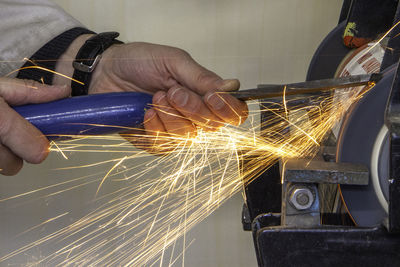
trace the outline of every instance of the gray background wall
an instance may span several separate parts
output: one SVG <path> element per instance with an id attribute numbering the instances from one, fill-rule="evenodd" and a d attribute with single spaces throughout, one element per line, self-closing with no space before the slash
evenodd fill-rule
<path id="1" fill-rule="evenodd" d="M 260 83 L 274 83 L 291 82 L 304 80 L 308 65 L 313 53 L 325 35 L 337 24 L 342 0 L 167 0 L 54 0 L 89 28 L 98 32 L 117 29 L 121 34 L 121 41 L 142 41 L 172 45 L 185 49 L 200 63 L 225 78 L 239 78 L 243 88 L 255 86 Z M 190 239 L 196 239 L 186 253 L 185 260 L 186 266 L 257 266 L 250 232 L 242 231 L 240 216 L 243 199 L 239 194 L 232 198 L 211 216 L 197 226 L 190 234 Z M 4 253 L 8 247 L 15 247 L 14 235 L 40 218 L 53 215 L 51 199 L 46 199 L 38 204 L 29 204 L 29 199 L 16 203 L 12 202 L 0 203 L 0 254 Z M 0 199 L 30 190 L 52 182 L 83 175 L 82 170 L 63 172 L 49 171 L 55 166 L 63 166 L 63 160 L 59 155 L 52 154 L 46 162 L 39 166 L 26 166 L 19 176 L 13 177 L 0 177 Z M 65 201 L 75 210 L 80 210 L 79 200 L 86 194 L 81 189 L 65 195 Z M 97 155 L 82 155 L 82 157 L 101 157 Z M 13 263 L 23 263 L 16 259 Z"/>

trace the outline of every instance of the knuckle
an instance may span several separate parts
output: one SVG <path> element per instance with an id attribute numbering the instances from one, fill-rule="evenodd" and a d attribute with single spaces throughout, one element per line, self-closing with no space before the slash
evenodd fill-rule
<path id="1" fill-rule="evenodd" d="M 175 46 L 174 51 L 177 55 L 182 57 L 183 58 L 190 59 L 192 58 L 190 54 L 187 51 L 180 48 L 176 48 Z"/>
<path id="2" fill-rule="evenodd" d="M 208 73 L 202 72 L 200 72 L 197 77 L 197 82 L 200 83 L 201 83 L 208 80 L 209 76 Z"/>
<path id="3" fill-rule="evenodd" d="M 216 76 L 212 73 L 208 71 L 202 71 L 197 75 L 196 80 L 197 84 L 203 84 L 207 88 L 216 90 L 218 88 L 214 88 L 213 84 L 219 80 L 219 77 Z"/>
<path id="4" fill-rule="evenodd" d="M 9 108 L 8 105 L 3 98 L 0 97 L 0 140 L 6 136 L 10 132 L 11 128 L 11 124 L 12 124 L 10 120 L 9 113 L 7 110 Z"/>
<path id="5" fill-rule="evenodd" d="M 166 96 L 166 93 L 163 91 L 160 91 L 156 92 L 153 96 L 152 101 L 154 105 L 160 104 Z"/>
<path id="6" fill-rule="evenodd" d="M 190 110 L 188 110 L 188 112 L 189 116 L 194 117 L 196 117 L 201 116 L 201 115 L 205 109 L 205 105 L 203 105 L 202 100 L 201 100 L 197 98 L 191 100 L 189 107 L 190 105 Z"/>

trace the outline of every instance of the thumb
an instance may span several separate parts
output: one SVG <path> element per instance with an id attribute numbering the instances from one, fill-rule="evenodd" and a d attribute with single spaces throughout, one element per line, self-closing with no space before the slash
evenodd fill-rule
<path id="1" fill-rule="evenodd" d="M 240 83 L 238 79 L 227 79 L 222 81 L 222 85 L 218 87 L 218 91 L 225 91 L 223 92 L 230 91 L 235 91 L 239 90 L 240 87 Z"/>
<path id="2" fill-rule="evenodd" d="M 67 97 L 71 94 L 70 93 L 71 89 L 66 85 L 60 86 L 53 86 L 47 85 L 31 80 L 26 80 L 2 77 L 0 80 L 0 96 L 10 105 L 21 105 L 31 103 L 40 103 L 47 102 Z"/>
<path id="3" fill-rule="evenodd" d="M 223 80 L 220 76 L 198 64 L 189 54 L 185 53 L 181 56 L 177 58 L 179 59 L 175 61 L 175 66 L 173 66 L 175 79 L 181 84 L 190 89 L 201 95 L 205 95 L 208 91 L 234 91 L 239 89 L 240 85 L 239 81 L 236 79 L 231 79 Z"/>

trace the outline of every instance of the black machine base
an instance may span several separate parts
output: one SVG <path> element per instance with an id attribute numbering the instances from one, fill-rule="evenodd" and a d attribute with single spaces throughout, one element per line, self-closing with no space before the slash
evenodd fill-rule
<path id="1" fill-rule="evenodd" d="M 342 266 L 364 267 L 375 266 L 400 266 L 400 235 L 389 234 L 384 227 L 369 228 L 334 226 L 322 226 L 318 228 L 290 228 L 278 226 L 269 226 L 277 222 L 277 217 L 270 214 L 266 214 L 258 217 L 253 224 L 253 230 L 259 266 Z"/>

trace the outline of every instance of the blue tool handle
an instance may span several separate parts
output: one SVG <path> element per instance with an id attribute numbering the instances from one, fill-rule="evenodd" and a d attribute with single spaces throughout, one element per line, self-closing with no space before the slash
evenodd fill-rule
<path id="1" fill-rule="evenodd" d="M 45 135 L 51 140 L 59 136 L 72 135 L 102 135 L 115 133 L 126 129 L 126 127 L 140 127 L 143 121 L 145 111 L 152 102 L 152 96 L 144 93 L 124 92 L 126 93 L 108 93 L 66 98 L 61 100 L 40 104 L 33 104 L 13 107 L 18 113 L 34 125 Z"/>

